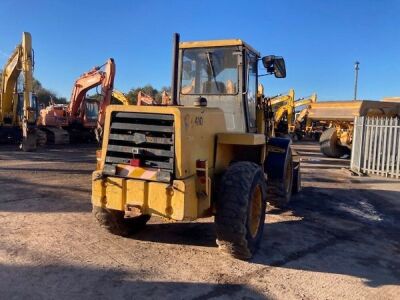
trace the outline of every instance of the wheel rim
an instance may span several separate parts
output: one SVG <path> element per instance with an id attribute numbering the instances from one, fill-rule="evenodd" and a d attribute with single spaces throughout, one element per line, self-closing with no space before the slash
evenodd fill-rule
<path id="1" fill-rule="evenodd" d="M 253 193 L 252 198 L 250 202 L 249 218 L 248 225 L 250 233 L 253 239 L 254 238 L 255 238 L 258 232 L 261 220 L 262 212 L 262 194 L 260 185 L 257 185 Z"/>

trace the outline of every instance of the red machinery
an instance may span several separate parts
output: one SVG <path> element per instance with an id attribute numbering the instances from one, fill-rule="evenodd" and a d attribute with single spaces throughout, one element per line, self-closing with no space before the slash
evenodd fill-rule
<path id="1" fill-rule="evenodd" d="M 171 99 L 167 92 L 165 91 L 162 92 L 162 96 L 161 103 L 159 103 L 151 96 L 141 91 L 140 90 L 137 96 L 137 104 L 138 106 L 145 105 L 170 105 Z"/>
<path id="2" fill-rule="evenodd" d="M 69 105 L 51 105 L 41 110 L 39 124 L 42 130 L 46 131 L 49 141 L 53 140 L 54 144 L 68 143 L 72 134 L 74 140 L 87 139 L 88 135 L 95 133 L 98 140 L 101 140 L 106 108 L 110 103 L 114 84 L 115 71 L 116 69 L 114 60 L 111 57 L 104 65 L 96 67 L 80 76 L 75 82 L 72 92 Z M 101 85 L 101 96 L 100 100 L 87 98 L 86 93 L 91 89 Z"/>

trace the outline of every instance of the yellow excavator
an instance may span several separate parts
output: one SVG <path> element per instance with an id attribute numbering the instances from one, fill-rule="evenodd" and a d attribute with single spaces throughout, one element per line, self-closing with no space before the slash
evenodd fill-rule
<path id="1" fill-rule="evenodd" d="M 316 102 L 317 96 L 315 93 L 310 96 L 306 98 L 300 98 L 295 101 L 295 94 L 294 89 L 290 89 L 287 94 L 279 95 L 275 96 L 270 99 L 271 106 L 274 113 L 274 130 L 276 135 L 279 136 L 289 137 L 297 139 L 303 137 L 302 122 L 308 111 L 307 109 L 309 104 Z M 301 113 L 296 113 L 296 110 L 306 105 L 308 106 L 299 112 Z"/>
<path id="2" fill-rule="evenodd" d="M 32 39 L 30 33 L 23 31 L 22 39 L 22 43 L 17 46 L 8 60 L 3 70 L 1 81 L 0 106 L 0 140 L 5 141 L 14 141 L 21 142 L 20 148 L 24 151 L 32 151 L 36 150 L 37 146 L 45 144 L 47 138 L 36 128 L 36 121 L 38 114 L 38 110 L 37 99 L 33 92 L 33 78 L 34 56 L 32 48 Z M 22 91 L 18 90 L 20 74 L 23 78 Z"/>
<path id="3" fill-rule="evenodd" d="M 301 139 L 305 135 L 309 133 L 311 128 L 312 128 L 311 124 L 311 120 L 307 118 L 309 110 L 311 104 L 317 102 L 317 95 L 318 94 L 314 93 L 310 96 L 305 98 L 301 98 L 295 101 L 294 107 L 295 111 L 299 108 L 305 106 L 302 110 L 296 112 L 295 115 L 294 123 L 289 126 L 289 133 L 294 133 L 297 138 Z"/>

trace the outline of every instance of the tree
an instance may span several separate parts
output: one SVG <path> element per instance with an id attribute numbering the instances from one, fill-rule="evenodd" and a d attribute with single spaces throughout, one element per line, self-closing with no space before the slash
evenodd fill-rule
<path id="1" fill-rule="evenodd" d="M 37 79 L 33 79 L 33 90 L 34 90 L 37 97 L 38 103 L 41 104 L 47 105 L 52 101 L 57 104 L 63 104 L 67 103 L 67 99 L 64 97 L 58 97 L 56 93 L 54 91 L 44 88 L 40 82 Z"/>

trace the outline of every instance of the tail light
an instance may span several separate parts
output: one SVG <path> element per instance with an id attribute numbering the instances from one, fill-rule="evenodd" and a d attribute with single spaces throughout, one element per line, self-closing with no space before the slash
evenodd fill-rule
<path id="1" fill-rule="evenodd" d="M 208 170 L 208 161 L 206 160 L 196 160 L 196 167 L 197 187 L 197 192 L 202 192 L 206 194 L 207 196 L 209 193 L 209 189 Z"/>
<path id="2" fill-rule="evenodd" d="M 139 159 L 134 158 L 130 160 L 130 165 L 135 167 L 139 167 L 140 165 L 140 159 Z"/>

